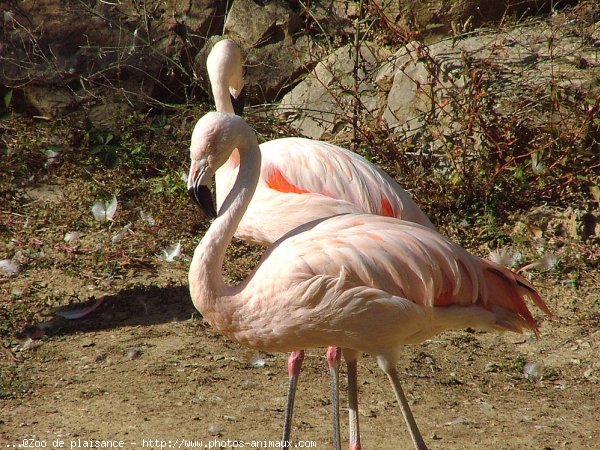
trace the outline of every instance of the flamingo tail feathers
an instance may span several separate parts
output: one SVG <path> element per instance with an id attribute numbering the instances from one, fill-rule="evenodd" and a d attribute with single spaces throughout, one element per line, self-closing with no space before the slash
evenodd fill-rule
<path id="1" fill-rule="evenodd" d="M 523 277 L 500 265 L 485 260 L 484 277 L 488 287 L 488 297 L 485 301 L 485 307 L 496 314 L 497 326 L 512 331 L 520 332 L 524 329 L 531 329 L 539 337 L 538 323 L 533 317 L 526 303 L 525 298 L 532 300 L 543 312 L 552 318 L 552 314 L 536 289 Z"/>

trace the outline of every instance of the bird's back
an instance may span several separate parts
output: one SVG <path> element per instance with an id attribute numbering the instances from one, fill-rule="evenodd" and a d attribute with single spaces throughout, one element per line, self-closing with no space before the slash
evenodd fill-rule
<path id="1" fill-rule="evenodd" d="M 359 155 L 346 149 L 324 142 L 301 138 L 284 138 L 263 143 L 260 148 L 263 159 L 261 167 L 261 177 L 270 188 L 283 192 L 314 193 L 341 200 L 358 206 L 366 213 L 399 218 L 434 228 L 428 218 L 420 209 L 405 190 L 400 187 L 398 183 L 382 170 Z"/>
<path id="2" fill-rule="evenodd" d="M 282 138 L 261 144 L 261 178 L 256 192 L 235 235 L 244 240 L 257 242 L 266 245 L 273 242 L 289 231 L 309 221 L 344 213 L 368 213 L 404 219 L 434 229 L 433 225 L 404 189 L 386 173 L 360 156 L 348 150 L 324 142 L 301 138 Z M 232 171 L 222 189 L 227 191 L 233 184 L 236 173 Z"/>
<path id="3" fill-rule="evenodd" d="M 418 342 L 448 328 L 474 327 L 518 331 L 527 328 L 537 331 L 537 326 L 524 300 L 527 296 L 548 314 L 548 309 L 536 290 L 522 277 L 499 265 L 471 255 L 459 246 L 432 230 L 411 223 L 374 215 L 342 215 L 307 225 L 283 238 L 268 250 L 248 283 L 250 310 L 269 313 L 271 324 L 280 323 L 288 327 L 282 335 L 290 332 L 289 327 L 303 328 L 306 345 L 351 345 L 335 340 L 372 333 L 375 340 Z M 314 341 L 309 340 L 306 329 L 315 329 Z M 372 349 L 360 347 L 364 352 Z M 338 330 L 341 336 L 333 337 Z"/>

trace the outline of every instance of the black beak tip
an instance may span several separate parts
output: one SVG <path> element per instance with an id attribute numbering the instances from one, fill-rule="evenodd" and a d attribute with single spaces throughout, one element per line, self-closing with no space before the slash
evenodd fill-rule
<path id="1" fill-rule="evenodd" d="M 205 186 L 196 186 L 188 189 L 188 194 L 193 201 L 198 205 L 203 212 L 206 217 L 210 220 L 214 219 L 217 215 L 217 214 L 213 200 L 210 190 Z"/>
<path id="2" fill-rule="evenodd" d="M 244 110 L 246 98 L 246 90 L 244 87 L 236 99 L 232 95 L 231 98 L 232 104 L 234 109 L 234 113 L 239 116 L 242 116 Z"/>

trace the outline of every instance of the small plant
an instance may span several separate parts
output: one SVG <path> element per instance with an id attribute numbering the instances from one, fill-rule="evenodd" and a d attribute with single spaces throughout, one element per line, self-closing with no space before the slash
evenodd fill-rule
<path id="1" fill-rule="evenodd" d="M 149 162 L 145 151 L 145 145 L 133 131 L 129 130 L 125 127 L 125 131 L 119 133 L 113 132 L 99 132 L 92 134 L 91 139 L 90 153 L 96 156 L 107 169 L 115 169 L 122 164 L 126 164 L 129 169 L 138 172 L 143 171 L 145 167 Z M 152 132 L 160 128 L 149 128 Z"/>
<path id="2" fill-rule="evenodd" d="M 153 117 L 151 122 L 150 125 L 147 125 L 146 128 L 151 131 L 155 132 L 159 131 L 164 128 L 167 124 L 168 120 L 168 117 L 164 114 L 158 114 Z"/>
<path id="3" fill-rule="evenodd" d="M 526 359 L 524 355 L 518 355 L 513 362 L 513 368 L 519 373 L 523 373 L 524 368 L 526 363 L 527 363 Z"/>
<path id="4" fill-rule="evenodd" d="M 22 302 L 20 297 L 13 297 L 12 301 L 0 304 L 0 335 L 1 339 L 0 344 L 8 348 L 12 345 L 12 341 L 9 337 L 14 331 L 19 329 L 26 323 L 31 322 L 34 316 L 33 306 L 24 302 Z"/>
<path id="5" fill-rule="evenodd" d="M 185 195 L 186 190 L 186 186 L 181 174 L 177 173 L 166 173 L 162 176 L 158 177 L 152 180 L 153 192 L 160 194 L 167 197 L 177 195 Z"/>
<path id="6" fill-rule="evenodd" d="M 23 382 L 22 377 L 23 376 L 21 367 L 17 365 L 4 365 L 0 367 L 0 400 L 6 400 L 16 398 L 24 394 L 27 390 L 27 385 Z"/>
<path id="7" fill-rule="evenodd" d="M 10 90 L 4 94 L 3 99 L 2 107 L 0 109 L 0 121 L 5 120 L 12 118 L 12 114 L 9 110 L 9 109 L 12 99 L 13 92 L 14 91 Z"/>
<path id="8" fill-rule="evenodd" d="M 90 148 L 90 153 L 97 156 L 100 160 L 107 168 L 112 169 L 116 168 L 119 162 L 118 150 L 122 147 L 111 131 L 106 133 L 98 133 L 93 135 L 92 140 L 93 143 Z"/>
<path id="9" fill-rule="evenodd" d="M 547 368 L 543 373 L 543 379 L 550 380 L 557 380 L 560 376 L 560 370 L 557 368 Z"/>

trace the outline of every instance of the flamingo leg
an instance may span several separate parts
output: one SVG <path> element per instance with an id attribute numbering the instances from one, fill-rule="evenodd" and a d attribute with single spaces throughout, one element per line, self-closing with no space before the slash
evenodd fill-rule
<path id="1" fill-rule="evenodd" d="M 329 347 L 327 351 L 327 359 L 331 377 L 332 414 L 333 434 L 333 450 L 341 450 L 340 426 L 339 415 L 339 367 L 341 356 L 341 349 L 338 347 Z"/>
<path id="2" fill-rule="evenodd" d="M 361 450 L 358 414 L 358 399 L 357 376 L 357 361 L 356 357 L 353 358 L 344 353 L 347 365 L 348 391 L 349 419 L 349 450 Z"/>
<path id="3" fill-rule="evenodd" d="M 288 367 L 289 381 L 286 406 L 285 411 L 284 427 L 282 441 L 282 445 L 286 447 L 288 441 L 290 441 L 292 420 L 297 383 L 304 357 L 304 351 L 302 350 L 291 352 L 288 361 Z"/>
<path id="4" fill-rule="evenodd" d="M 427 447 L 419 430 L 404 393 L 401 386 L 397 371 L 395 367 L 388 367 L 390 368 L 384 369 L 392 385 L 406 423 L 407 425 L 416 450 L 427 450 Z"/>

